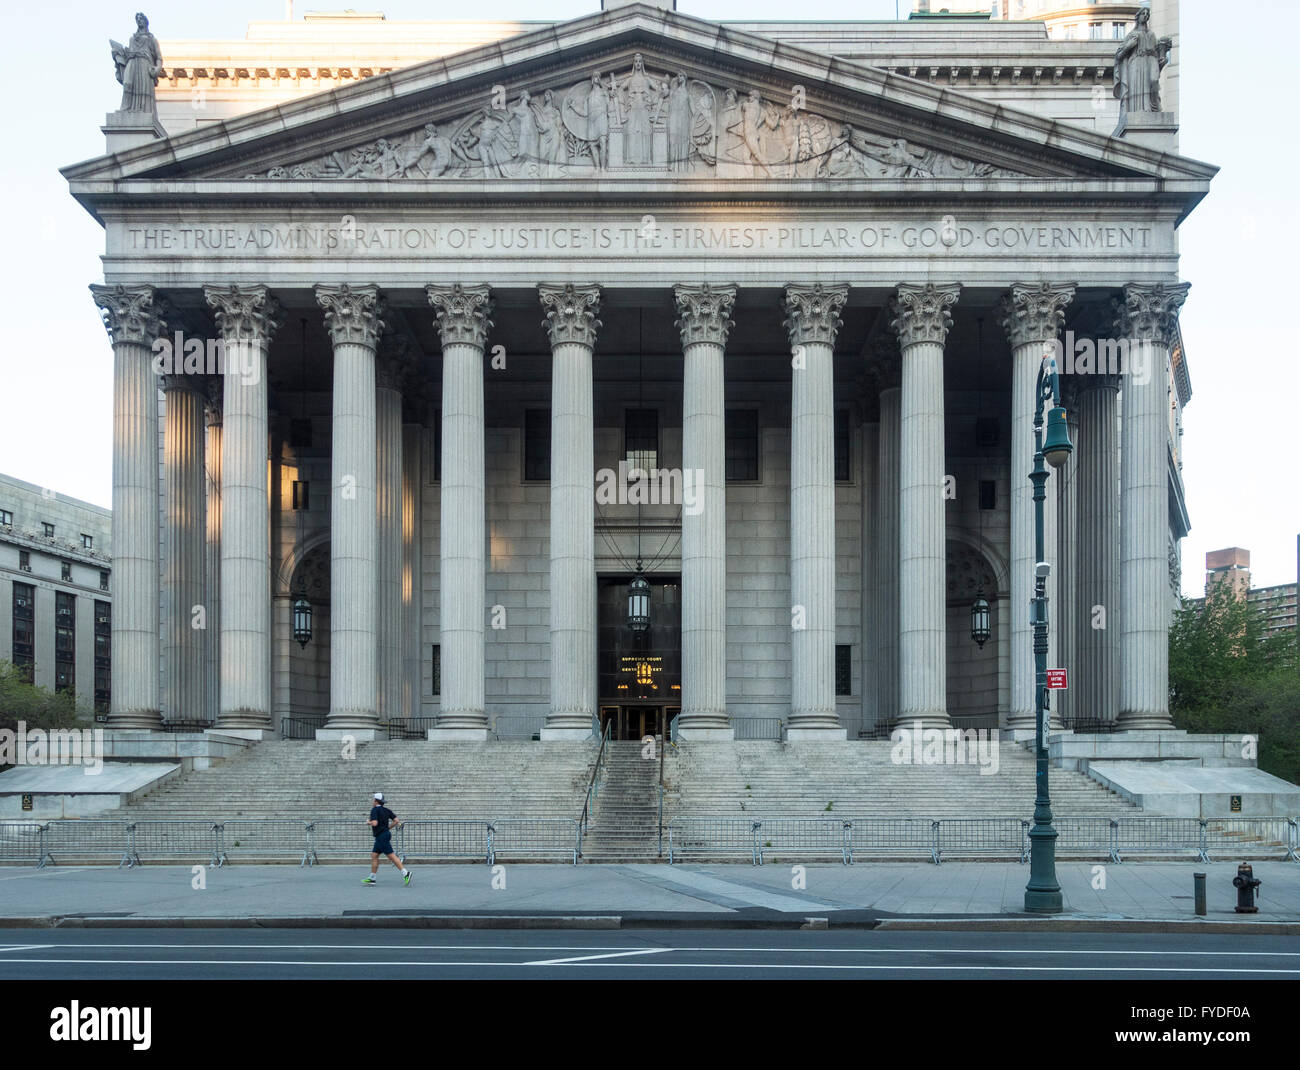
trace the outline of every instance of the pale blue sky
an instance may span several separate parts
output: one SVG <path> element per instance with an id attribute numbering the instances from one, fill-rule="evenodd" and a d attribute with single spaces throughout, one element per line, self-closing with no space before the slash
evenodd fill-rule
<path id="1" fill-rule="evenodd" d="M 1295 452 L 1295 407 L 1300 379 L 1293 331 L 1295 271 L 1291 254 L 1300 220 L 1290 188 L 1298 171 L 1293 85 L 1294 43 L 1300 35 L 1300 6 L 1286 0 L 1254 0 L 1234 6 L 1215 0 L 1182 0 L 1181 151 L 1223 167 L 1210 195 L 1181 229 L 1182 277 L 1193 285 L 1182 317 L 1194 395 L 1185 415 L 1185 479 L 1193 529 L 1184 546 L 1184 593 L 1201 594 L 1205 551 L 1234 544 L 1250 549 L 1256 585 L 1290 582 L 1296 575 L 1296 537 L 1300 529 L 1300 483 L 1288 460 Z M 126 39 L 141 1 L 54 0 L 11 7 L 3 25 L 11 48 L 0 73 L 6 148 L 0 181 L 8 216 L 0 290 L 0 321 L 10 326 L 0 361 L 0 471 L 103 505 L 111 504 L 111 350 L 86 286 L 101 279 L 102 231 L 69 196 L 57 168 L 103 152 L 102 119 L 121 99 L 106 47 L 108 38 Z M 199 5 L 191 0 L 142 0 L 159 38 L 240 38 L 249 20 L 283 18 L 284 0 L 229 0 Z M 895 0 L 806 0 L 793 5 L 767 0 L 682 0 L 683 13 L 718 19 L 893 19 Z M 296 10 L 383 10 L 391 18 L 453 18 L 466 13 L 466 5 L 408 0 L 297 0 Z M 591 12 L 599 0 L 477 0 L 475 18 L 563 19 Z"/>

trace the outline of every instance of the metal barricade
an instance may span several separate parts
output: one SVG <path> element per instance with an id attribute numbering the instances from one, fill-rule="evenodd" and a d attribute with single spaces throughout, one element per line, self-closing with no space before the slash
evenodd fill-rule
<path id="1" fill-rule="evenodd" d="M 575 818 L 550 818 L 502 819 L 489 822 L 491 839 L 488 863 L 494 862 L 497 856 L 513 858 L 562 856 L 571 859 L 576 866 L 581 852 L 581 826 Z"/>
<path id="2" fill-rule="evenodd" d="M 43 853 L 40 865 L 55 864 L 62 860 L 101 860 L 107 858 L 118 858 L 118 868 L 134 865 L 134 853 L 131 843 L 130 823 L 124 820 L 59 819 L 47 822 L 43 836 Z"/>
<path id="3" fill-rule="evenodd" d="M 223 865 L 232 855 L 235 861 L 254 858 L 266 860 L 285 861 L 296 858 L 300 867 L 309 864 L 310 842 L 307 822 L 300 819 L 228 819 L 218 825 L 220 861 Z"/>
<path id="4" fill-rule="evenodd" d="M 221 824 L 210 820 L 140 820 L 129 825 L 129 843 L 130 865 L 135 866 L 151 860 L 189 860 L 206 857 L 209 865 L 216 867 L 225 864 L 221 840 Z"/>
<path id="5" fill-rule="evenodd" d="M 454 858 L 491 862 L 492 848 L 488 821 L 473 819 L 417 819 L 403 822 L 394 832 L 394 840 L 397 853 L 403 859 L 427 860 Z"/>
<path id="6" fill-rule="evenodd" d="M 44 833 L 44 825 L 37 822 L 0 822 L 0 862 L 27 863 L 40 867 L 44 865 L 45 858 Z"/>
<path id="7" fill-rule="evenodd" d="M 1054 817 L 1053 824 L 1057 831 L 1056 854 L 1061 855 L 1070 854 L 1108 857 L 1111 861 L 1119 862 L 1117 836 L 1119 823 L 1113 818 L 1101 816 Z M 1027 832 L 1030 822 L 1024 822 Z"/>
<path id="8" fill-rule="evenodd" d="M 1261 818 L 1229 817 L 1206 819 L 1202 823 L 1205 827 L 1203 844 L 1207 858 L 1212 851 L 1248 854 L 1257 857 L 1264 853 L 1281 855 L 1284 860 L 1298 860 L 1292 837 L 1295 823 L 1293 819 L 1281 818 Z"/>
<path id="9" fill-rule="evenodd" d="M 854 817 L 849 819 L 851 827 L 849 831 L 849 862 L 855 861 L 857 856 L 897 855 L 928 858 L 938 865 L 937 827 L 935 822 L 926 818 L 896 818 Z"/>
<path id="10" fill-rule="evenodd" d="M 768 853 L 775 857 L 795 855 L 810 855 L 825 858 L 835 858 L 847 865 L 850 861 L 850 838 L 851 822 L 841 818 L 821 818 L 761 817 L 756 819 L 758 864 L 763 864 Z"/>
<path id="11" fill-rule="evenodd" d="M 1113 857 L 1116 861 L 1122 861 L 1122 852 L 1133 854 L 1173 854 L 1194 852 L 1198 860 L 1207 862 L 1203 823 L 1199 818 L 1136 817 L 1118 819 L 1115 834 Z"/>
<path id="12" fill-rule="evenodd" d="M 371 853 L 374 837 L 370 827 L 364 819 L 325 818 L 309 822 L 306 827 L 307 837 L 306 859 L 308 865 L 315 865 L 321 857 L 356 859 L 366 857 Z M 402 857 L 395 841 L 393 852 Z"/>
<path id="13" fill-rule="evenodd" d="M 760 822 L 750 817 L 712 817 L 679 817 L 669 822 L 669 861 L 670 865 L 690 853 L 711 857 L 741 853 L 749 854 L 753 865 L 760 865 L 759 836 Z"/>
<path id="14" fill-rule="evenodd" d="M 1028 861 L 1025 822 L 1018 818 L 962 818 L 958 819 L 941 819 L 935 822 L 934 862 L 941 863 L 944 853 L 981 856 L 999 854 L 1009 854 L 1023 862 Z"/>

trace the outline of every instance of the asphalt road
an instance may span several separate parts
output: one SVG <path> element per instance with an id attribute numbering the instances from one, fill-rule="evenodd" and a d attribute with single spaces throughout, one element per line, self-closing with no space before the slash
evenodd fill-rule
<path id="1" fill-rule="evenodd" d="M 665 930 L 580 931 L 456 930 L 423 931 L 115 929 L 7 932 L 0 935 L 0 980 L 327 979 L 781 979 L 810 978 L 901 979 L 1012 979 L 1247 980 L 1300 978 L 1300 937 L 1243 935 L 944 932 Z"/>

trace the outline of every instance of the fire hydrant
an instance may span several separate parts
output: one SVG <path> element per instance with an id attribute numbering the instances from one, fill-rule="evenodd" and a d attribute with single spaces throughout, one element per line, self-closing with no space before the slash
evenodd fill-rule
<path id="1" fill-rule="evenodd" d="M 1254 878 L 1252 868 L 1249 864 L 1243 863 L 1239 865 L 1238 872 L 1232 883 L 1238 890 L 1238 901 L 1234 912 L 1241 913 L 1258 913 L 1258 908 L 1255 904 L 1255 890 L 1263 883 L 1258 879 Z"/>

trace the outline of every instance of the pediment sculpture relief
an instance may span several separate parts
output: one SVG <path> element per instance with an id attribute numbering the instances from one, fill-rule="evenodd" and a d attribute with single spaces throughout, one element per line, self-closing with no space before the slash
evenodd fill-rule
<path id="1" fill-rule="evenodd" d="M 579 178 L 598 175 L 649 177 L 691 176 L 725 178 L 929 178 L 1016 177 L 1014 172 L 918 146 L 903 139 L 878 136 L 836 120 L 762 97 L 758 91 L 724 88 L 678 74 L 649 72 L 640 53 L 625 74 L 598 72 L 566 89 L 528 92 L 449 121 L 427 123 L 420 129 L 245 177 L 251 178 L 302 179 Z"/>

